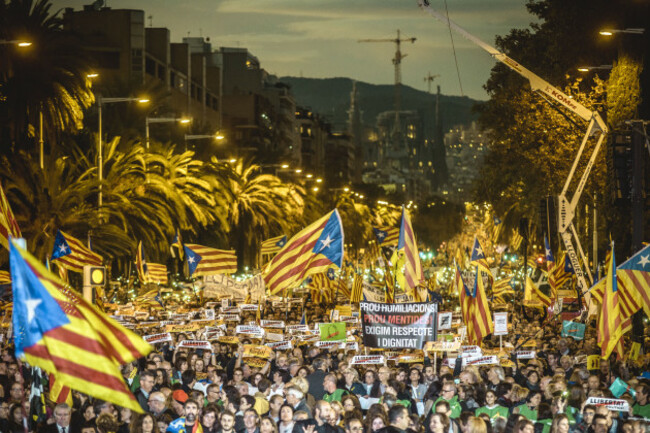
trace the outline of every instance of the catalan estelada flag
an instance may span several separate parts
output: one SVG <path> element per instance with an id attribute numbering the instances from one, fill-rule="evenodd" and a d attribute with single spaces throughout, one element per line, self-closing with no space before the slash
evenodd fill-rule
<path id="1" fill-rule="evenodd" d="M 424 278 L 415 236 L 407 210 L 404 206 L 402 209 L 402 216 L 397 250 L 403 252 L 404 256 L 404 290 L 409 293 L 421 282 Z"/>
<path id="2" fill-rule="evenodd" d="M 493 297 L 498 298 L 502 298 L 506 295 L 514 295 L 515 293 L 513 285 L 513 281 L 514 281 L 512 277 L 508 277 L 500 280 L 495 281 L 493 285 L 492 290 Z"/>
<path id="3" fill-rule="evenodd" d="M 377 240 L 377 243 L 381 246 L 386 246 L 397 245 L 399 240 L 399 236 L 400 230 L 396 228 L 384 227 L 373 227 L 373 231 Z"/>
<path id="4" fill-rule="evenodd" d="M 168 283 L 168 278 L 167 269 L 166 265 L 155 263 L 147 263 L 148 273 L 148 281 L 152 283 L 159 284 L 163 284 L 163 285 Z"/>
<path id="5" fill-rule="evenodd" d="M 341 268 L 343 257 L 344 239 L 343 228 L 338 211 L 335 209 L 293 236 L 271 261 L 266 269 L 264 276 L 266 286 L 272 296 L 287 290 L 296 287 L 310 275 L 324 272 L 332 266 Z"/>
<path id="6" fill-rule="evenodd" d="M 237 258 L 234 250 L 222 250 L 195 244 L 184 244 L 184 249 L 189 271 L 190 277 L 196 277 L 219 274 L 234 274 L 237 270 Z"/>
<path id="7" fill-rule="evenodd" d="M 513 234 L 511 238 L 511 246 L 513 247 L 515 251 L 519 250 L 523 241 L 523 237 L 517 231 L 513 229 Z"/>
<path id="8" fill-rule="evenodd" d="M 9 236 L 17 238 L 22 237 L 20 229 L 16 221 L 12 210 L 3 189 L 0 184 L 0 241 L 5 248 L 9 249 Z"/>
<path id="9" fill-rule="evenodd" d="M 278 252 L 287 242 L 287 235 L 282 235 L 272 238 L 268 239 L 262 242 L 261 247 L 261 254 L 263 255 L 274 254 Z"/>
<path id="10" fill-rule="evenodd" d="M 470 297 L 470 310 L 469 321 L 467 324 L 467 332 L 468 338 L 471 344 L 475 344 L 480 346 L 483 339 L 493 332 L 493 325 L 492 316 L 489 309 L 487 297 L 481 272 L 477 266 L 476 277 L 473 290 L 469 293 Z"/>
<path id="11" fill-rule="evenodd" d="M 174 238 L 173 239 L 170 248 L 170 250 L 172 257 L 176 258 L 176 251 L 178 251 L 179 257 L 179 258 L 183 259 L 183 246 L 181 234 L 179 229 L 176 229 Z"/>
<path id="12" fill-rule="evenodd" d="M 553 271 L 556 265 L 555 261 L 548 239 L 546 235 L 544 235 L 545 248 L 545 252 L 547 267 L 547 275 L 549 284 L 551 291 L 550 296 L 551 300 L 557 299 L 558 289 L 556 283 L 555 275 Z"/>
<path id="13" fill-rule="evenodd" d="M 551 299 L 547 296 L 535 285 L 530 276 L 526 276 L 525 290 L 524 297 L 524 305 L 535 308 L 546 308 L 551 307 L 552 303 Z"/>
<path id="14" fill-rule="evenodd" d="M 480 270 L 486 272 L 491 278 L 492 276 L 485 254 L 484 249 L 479 241 L 477 237 L 475 237 L 471 255 L 470 262 L 470 266 L 478 266 Z"/>
<path id="15" fill-rule="evenodd" d="M 75 272 L 83 272 L 83 267 L 87 265 L 101 266 L 103 261 L 102 257 L 89 249 L 79 240 L 70 235 L 58 230 L 56 236 L 51 258 L 51 262 L 62 268 Z"/>
<path id="16" fill-rule="evenodd" d="M 622 318 L 619 303 L 619 297 L 617 281 L 617 274 L 614 250 L 614 243 L 612 242 L 611 260 L 609 261 L 606 282 L 600 315 L 598 321 L 598 343 L 601 348 L 601 357 L 607 359 L 615 349 L 622 358 L 623 355 L 622 342 L 620 341 L 623 334 Z"/>
<path id="17" fill-rule="evenodd" d="M 10 266 L 14 289 L 13 322 L 15 351 L 17 357 L 54 375 L 61 384 L 89 395 L 141 413 L 142 409 L 125 383 L 120 370 L 120 365 L 131 362 L 149 353 L 153 349 L 142 338 L 116 323 L 81 297 L 73 290 L 66 286 L 14 240 L 10 245 Z"/>

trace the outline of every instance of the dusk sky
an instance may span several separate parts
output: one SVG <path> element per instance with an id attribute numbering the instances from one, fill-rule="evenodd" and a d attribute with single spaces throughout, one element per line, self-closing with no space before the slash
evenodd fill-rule
<path id="1" fill-rule="evenodd" d="M 433 83 L 441 85 L 442 94 L 461 95 L 448 28 L 417 7 L 418 0 L 112 0 L 107 0 L 107 6 L 116 9 L 143 9 L 147 17 L 152 16 L 153 27 L 169 27 L 173 43 L 188 35 L 209 37 L 214 49 L 223 46 L 246 48 L 260 60 L 262 67 L 272 74 L 320 78 L 347 77 L 375 84 L 393 84 L 395 43 L 357 43 L 358 39 L 395 38 L 397 29 L 401 30 L 403 37 L 417 37 L 417 42 L 403 44 L 402 52 L 407 55 L 402 62 L 403 84 L 426 91 L 424 78 L 428 72 L 441 75 Z M 525 0 L 447 0 L 450 18 L 471 33 L 493 46 L 495 35 L 504 35 L 512 28 L 526 28 L 534 17 L 525 10 Z M 477 99 L 488 99 L 483 87 L 495 62 L 488 54 L 454 33 L 454 37 L 464 95 Z M 54 9 L 70 7 L 78 10 L 91 0 L 53 0 Z M 444 0 L 431 0 L 431 5 L 444 12 Z"/>

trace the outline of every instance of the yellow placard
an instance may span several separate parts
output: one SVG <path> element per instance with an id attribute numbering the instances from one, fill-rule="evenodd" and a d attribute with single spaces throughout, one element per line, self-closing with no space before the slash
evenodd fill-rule
<path id="1" fill-rule="evenodd" d="M 516 365 L 509 359 L 505 358 L 501 358 L 500 361 L 500 365 L 505 368 L 509 368 L 508 367 L 512 368 Z"/>
<path id="2" fill-rule="evenodd" d="M 135 329 L 143 329 L 158 326 L 158 323 L 144 323 L 136 325 Z"/>
<path id="3" fill-rule="evenodd" d="M 641 346 L 639 342 L 632 342 L 632 343 L 629 354 L 627 358 L 633 361 L 637 360 L 639 358 L 640 348 Z"/>
<path id="4" fill-rule="evenodd" d="M 220 343 L 229 344 L 238 344 L 240 341 L 238 337 L 236 336 L 220 336 L 218 339 L 219 344 Z"/>
<path id="5" fill-rule="evenodd" d="M 266 364 L 268 361 L 264 359 L 252 357 L 248 357 L 250 358 L 245 358 L 244 357 L 243 362 L 252 367 L 257 368 L 263 368 Z"/>
<path id="6" fill-rule="evenodd" d="M 244 346 L 244 350 L 243 357 L 245 358 L 249 357 L 253 357 L 265 359 L 272 359 L 274 351 L 268 346 L 247 344 Z"/>
<path id="7" fill-rule="evenodd" d="M 424 357 L 423 353 L 409 353 L 405 354 L 399 354 L 397 362 L 400 363 L 423 363 L 424 361 Z"/>
<path id="8" fill-rule="evenodd" d="M 339 311 L 339 316 L 352 316 L 352 310 L 350 305 L 337 305 L 334 309 Z"/>
<path id="9" fill-rule="evenodd" d="M 181 333 L 192 332 L 196 331 L 202 328 L 200 325 L 193 323 L 185 325 L 166 325 L 165 330 L 167 332 Z"/>
<path id="10" fill-rule="evenodd" d="M 596 370 L 600 368 L 600 355 L 590 355 L 588 356 L 587 357 L 587 369 L 590 370 Z"/>

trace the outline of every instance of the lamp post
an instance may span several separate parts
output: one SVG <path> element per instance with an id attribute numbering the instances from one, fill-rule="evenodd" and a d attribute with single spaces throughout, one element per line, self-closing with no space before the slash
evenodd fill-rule
<path id="1" fill-rule="evenodd" d="M 150 101 L 145 98 L 121 97 L 111 97 L 105 98 L 100 95 L 97 99 L 98 107 L 98 138 L 97 142 L 98 160 L 98 177 L 99 183 L 98 206 L 101 210 L 103 203 L 102 191 L 103 171 L 103 151 L 102 128 L 102 104 L 124 102 L 131 102 L 146 103 Z"/>
<path id="2" fill-rule="evenodd" d="M 170 123 L 177 122 L 183 124 L 189 124 L 192 119 L 190 118 L 154 118 L 146 117 L 145 122 L 146 151 L 150 150 L 149 149 L 150 141 L 150 134 L 149 125 L 153 123 Z"/>

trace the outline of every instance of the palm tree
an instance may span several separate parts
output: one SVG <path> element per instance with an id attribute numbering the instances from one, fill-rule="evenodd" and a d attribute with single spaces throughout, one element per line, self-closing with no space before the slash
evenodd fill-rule
<path id="1" fill-rule="evenodd" d="M 38 125 L 39 113 L 43 115 L 44 129 L 48 136 L 48 142 L 52 142 L 63 131 L 75 131 L 82 127 L 83 111 L 93 103 L 94 99 L 87 76 L 89 69 L 78 40 L 63 30 L 62 19 L 50 11 L 51 7 L 49 0 L 11 0 L 0 5 L 0 38 L 9 40 L 26 39 L 32 42 L 31 47 L 19 52 L 12 45 L 2 45 L 0 51 L 0 83 L 5 100 L 0 105 L 0 125 L 3 129 L 3 137 L 15 147 L 24 148 L 25 143 Z M 5 151 L 10 150 L 10 146 L 5 146 Z"/>
<path id="2" fill-rule="evenodd" d="M 231 245 L 234 245 L 238 256 L 238 266 L 241 270 L 245 264 L 253 265 L 257 263 L 257 250 L 262 240 L 276 234 L 290 232 L 292 216 L 296 216 L 302 213 L 304 205 L 302 188 L 298 186 L 284 183 L 276 176 L 262 173 L 260 166 L 253 164 L 248 164 L 240 160 L 232 166 L 233 176 L 227 185 L 228 193 L 232 200 L 228 207 L 228 221 L 231 228 L 230 237 Z"/>

